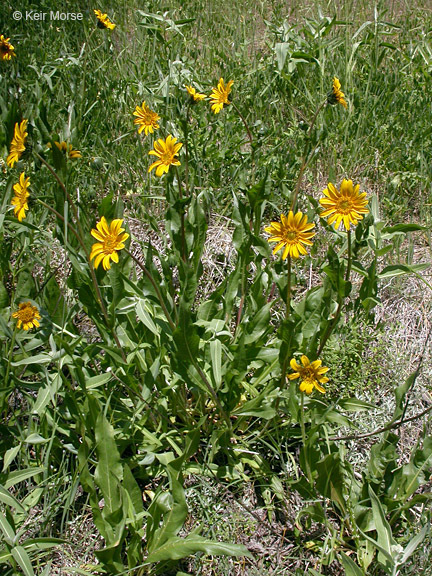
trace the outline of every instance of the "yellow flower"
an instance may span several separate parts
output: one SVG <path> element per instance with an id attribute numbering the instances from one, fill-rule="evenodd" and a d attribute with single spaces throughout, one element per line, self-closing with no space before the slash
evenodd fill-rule
<path id="1" fill-rule="evenodd" d="M 346 230 L 350 230 L 350 223 L 355 225 L 363 218 L 362 214 L 368 214 L 367 202 L 368 202 L 366 193 L 359 193 L 360 185 L 353 186 L 353 181 L 344 179 L 339 190 L 331 183 L 328 184 L 328 188 L 324 189 L 323 193 L 326 197 L 319 200 L 320 204 L 326 209 L 321 212 L 321 217 L 328 217 L 328 223 L 331 224 L 336 221 L 335 227 L 338 227 L 342 221 Z"/>
<path id="2" fill-rule="evenodd" d="M 26 133 L 28 119 L 24 119 L 20 124 L 16 123 L 14 130 L 14 135 L 11 143 L 10 148 L 9 154 L 6 161 L 9 167 L 13 167 L 15 163 L 19 160 L 22 154 L 25 150 L 25 141 L 28 135 L 27 131 Z"/>
<path id="3" fill-rule="evenodd" d="M 322 376 L 329 370 L 327 367 L 321 366 L 322 362 L 321 360 L 316 360 L 311 363 L 306 355 L 301 355 L 301 364 L 298 364 L 294 358 L 290 360 L 290 365 L 294 373 L 287 376 L 291 380 L 299 378 L 301 379 L 300 387 L 300 391 L 305 392 L 310 395 L 315 387 L 320 392 L 324 394 L 326 390 L 319 384 L 323 384 L 329 381 L 329 378 Z"/>
<path id="4" fill-rule="evenodd" d="M 176 143 L 177 139 L 169 135 L 165 141 L 162 139 L 158 139 L 154 144 L 154 149 L 148 153 L 159 158 L 149 167 L 148 172 L 156 168 L 156 175 L 159 177 L 168 172 L 170 165 L 178 166 L 180 163 L 176 157 L 183 144 L 181 143 Z"/>
<path id="5" fill-rule="evenodd" d="M 144 101 L 141 107 L 138 105 L 132 115 L 137 116 L 133 123 L 139 126 L 138 133 L 139 134 L 144 130 L 146 135 L 155 132 L 153 131 L 159 128 L 158 120 L 160 120 L 160 116 L 149 108 Z"/>
<path id="6" fill-rule="evenodd" d="M 98 24 L 97 24 L 99 28 L 106 28 L 112 30 L 114 29 L 116 25 L 110 21 L 106 13 L 103 13 L 99 10 L 94 9 L 94 12 L 98 20 Z"/>
<path id="7" fill-rule="evenodd" d="M 80 158 L 82 157 L 81 152 L 78 150 L 73 149 L 73 146 L 64 141 L 60 142 L 56 141 L 54 142 L 57 148 L 71 159 L 75 159 Z M 47 147 L 52 148 L 51 142 L 50 144 L 49 142 Z"/>
<path id="8" fill-rule="evenodd" d="M 105 270 L 110 269 L 110 259 L 118 264 L 119 258 L 117 252 L 125 247 L 124 243 L 129 236 L 121 227 L 123 223 L 123 219 L 114 219 L 109 226 L 104 216 L 100 222 L 96 224 L 96 229 L 91 229 L 91 235 L 100 242 L 93 244 L 90 256 L 90 261 L 95 257 L 94 266 L 96 270 L 101 262 Z"/>
<path id="9" fill-rule="evenodd" d="M 39 327 L 39 323 L 38 321 L 41 317 L 37 307 L 32 305 L 31 302 L 21 302 L 19 305 L 18 310 L 12 314 L 12 317 L 18 319 L 17 326 L 19 328 L 23 327 L 26 331 L 34 327 Z"/>
<path id="10" fill-rule="evenodd" d="M 198 93 L 194 87 L 185 85 L 185 87 L 191 98 L 193 102 L 197 102 L 206 99 L 206 95 L 202 93 Z"/>
<path id="11" fill-rule="evenodd" d="M 220 78 L 217 88 L 212 88 L 212 94 L 208 97 L 212 100 L 211 105 L 212 110 L 216 114 L 220 112 L 223 108 L 224 104 L 231 104 L 228 100 L 228 96 L 231 92 L 231 88 L 234 82 L 233 80 L 229 81 L 227 85 L 225 86 L 223 78 Z"/>
<path id="12" fill-rule="evenodd" d="M 30 184 L 30 177 L 25 177 L 24 171 L 20 176 L 19 181 L 13 187 L 15 195 L 12 199 L 11 203 L 14 207 L 14 213 L 20 222 L 26 217 L 25 211 L 28 210 L 28 206 L 27 199 L 29 196 L 28 188 Z"/>
<path id="13" fill-rule="evenodd" d="M 333 77 L 333 83 L 332 90 L 329 94 L 327 100 L 329 104 L 333 105 L 339 103 L 345 108 L 347 108 L 347 103 L 345 99 L 345 94 L 341 90 L 341 85 L 339 80 L 337 77 Z"/>
<path id="14" fill-rule="evenodd" d="M 4 61 L 5 60 L 11 60 L 11 56 L 16 56 L 14 48 L 9 42 L 10 38 L 5 38 L 4 35 L 0 35 L 0 60 Z"/>
<path id="15" fill-rule="evenodd" d="M 264 230 L 272 235 L 268 238 L 268 242 L 278 242 L 273 250 L 273 255 L 285 246 L 282 259 L 286 259 L 288 255 L 297 259 L 301 254 L 306 256 L 307 252 L 303 245 L 312 245 L 311 238 L 316 234 L 308 231 L 315 227 L 315 223 L 308 223 L 307 216 L 299 212 L 294 215 L 291 210 L 287 217 L 281 213 L 281 222 L 272 222 L 270 226 Z"/>

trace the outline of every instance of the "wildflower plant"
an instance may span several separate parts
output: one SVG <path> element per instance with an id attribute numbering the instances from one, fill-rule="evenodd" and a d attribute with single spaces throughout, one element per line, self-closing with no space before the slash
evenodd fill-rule
<path id="1" fill-rule="evenodd" d="M 74 507 L 79 484 L 86 497 L 103 544 L 95 553 L 98 563 L 88 569 L 111 574 L 181 573 L 178 561 L 196 553 L 252 557 L 246 546 L 220 542 L 183 529 L 188 515 L 183 475 L 208 475 L 220 482 L 256 484 L 269 508 L 295 489 L 306 502 L 296 522 L 298 542 L 303 546 L 302 516 L 321 524 L 326 536 L 317 542 L 323 565 L 339 559 L 348 574 L 366 573 L 374 560 L 393 574 L 426 533 L 402 550 L 398 526 L 407 522 L 410 508 L 429 497 L 418 492 L 432 453 L 430 438 L 413 449 L 408 465 L 396 458 L 398 439 L 393 430 L 403 425 L 408 400 L 421 367 L 395 389 L 394 412 L 380 439 L 360 479 L 348 461 L 340 427 L 353 428 L 350 414 L 372 408 L 362 399 L 339 397 L 326 387 L 336 369 L 326 361 L 326 348 L 347 318 L 362 314 L 370 321 L 382 280 L 406 273 L 420 274 L 423 266 L 383 262 L 397 238 L 425 229 L 414 223 L 386 226 L 379 218 L 377 197 L 367 192 L 365 178 L 350 179 L 335 162 L 326 181 L 341 182 L 322 191 L 311 170 L 331 131 L 320 123 L 326 114 L 337 114 L 348 123 L 347 99 L 336 76 L 329 97 L 322 86 L 312 112 L 300 111 L 306 127 L 295 152 L 288 176 L 287 155 L 276 164 L 283 138 L 276 144 L 247 104 L 246 78 L 235 75 L 236 97 L 222 77 L 208 98 L 187 82 L 191 75 L 180 60 L 172 63 L 165 52 L 154 69 L 166 74 L 162 82 L 146 67 L 145 101 L 133 111 L 134 124 L 147 138 L 136 138 L 131 121 L 133 107 L 143 91 L 140 67 L 128 69 L 135 81 L 109 82 L 109 75 L 122 66 L 108 40 L 90 30 L 73 64 L 57 72 L 62 79 L 73 77 L 67 93 L 77 94 L 62 124 L 57 118 L 64 110 L 15 102 L 6 121 L 9 138 L 3 137 L 7 167 L 1 216 L 5 241 L 0 261 L 1 409 L 6 416 L 18 400 L 27 407 L 2 427 L 2 498 L 1 525 L 7 536 L 0 561 L 30 574 L 44 549 L 62 544 L 54 539 L 20 546 L 16 534 L 25 516 L 49 494 L 36 488 L 50 478 L 58 487 L 58 525 Z M 149 49 L 159 50 L 183 35 L 185 22 L 175 22 L 165 15 L 140 13 Z M 219 254 L 223 275 L 207 260 L 225 221 L 231 254 Z M 291 44 L 283 41 L 277 50 L 279 73 L 272 78 L 292 109 L 299 106 L 284 84 L 282 54 Z M 104 12 L 95 9 L 98 26 L 112 30 L 115 26 Z M 105 100 L 110 102 L 111 134 L 104 134 Z M 290 81 L 298 89 L 309 77 L 293 73 Z M 27 122 L 32 126 L 32 147 L 27 147 Z M 286 58 L 295 73 L 297 51 Z M 212 86 L 210 78 L 197 78 L 197 86 Z M 18 496 L 28 486 L 35 487 L 30 498 Z M 295 466 L 295 473 L 287 473 L 286 454 Z M 20 160 L 26 166 L 18 178 L 15 167 Z M 129 182 L 130 186 L 117 186 L 119 174 Z M 146 102 L 164 102 L 154 111 Z M 115 37 L 123 38 L 119 19 Z M 69 482 L 69 492 L 62 491 L 61 482 Z M 6 81 L 20 83 L 20 74 Z M 209 98 L 210 106 L 194 104 Z M 97 79 L 88 99 L 93 74 Z M 131 151 L 128 158 L 122 156 L 123 147 Z M 228 105 L 233 114 L 221 114 Z M 31 198 L 31 216 L 25 218 Z"/>

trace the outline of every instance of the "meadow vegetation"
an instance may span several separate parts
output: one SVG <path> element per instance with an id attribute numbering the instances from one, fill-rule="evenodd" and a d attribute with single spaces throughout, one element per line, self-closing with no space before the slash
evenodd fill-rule
<path id="1" fill-rule="evenodd" d="M 227 0 L 106 1 L 104 5 L 84 7 L 76 0 L 56 3 L 55 10 L 83 14 L 82 20 L 34 19 L 25 12 L 51 13 L 54 2 L 40 0 L 22 8 L 23 19 L 13 19 L 20 7 L 8 0 L 0 5 L 0 572 L 6 576 L 93 575 L 325 575 L 366 576 L 430 574 L 432 551 L 430 528 L 432 452 L 431 344 L 432 278 L 431 270 L 432 10 L 418 2 L 302 2 Z"/>

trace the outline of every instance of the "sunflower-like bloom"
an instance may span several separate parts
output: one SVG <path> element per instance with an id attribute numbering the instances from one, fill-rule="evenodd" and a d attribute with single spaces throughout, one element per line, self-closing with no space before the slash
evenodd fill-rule
<path id="1" fill-rule="evenodd" d="M 306 355 L 301 355 L 301 364 L 298 364 L 294 358 L 290 360 L 290 365 L 294 373 L 288 375 L 288 379 L 293 380 L 299 378 L 301 379 L 300 386 L 300 391 L 310 395 L 315 387 L 320 392 L 324 394 L 326 390 L 320 385 L 329 381 L 329 378 L 322 376 L 329 370 L 327 367 L 321 366 L 322 362 L 321 360 L 316 360 L 311 363 Z"/>
<path id="2" fill-rule="evenodd" d="M 342 221 L 345 229 L 350 231 L 350 223 L 355 225 L 363 218 L 363 214 L 368 214 L 367 201 L 367 193 L 359 193 L 360 185 L 353 186 L 353 181 L 344 179 L 339 190 L 331 183 L 328 184 L 328 188 L 324 189 L 323 193 L 325 197 L 319 200 L 320 204 L 325 208 L 321 213 L 321 217 L 328 217 L 328 223 L 331 224 L 336 221 L 336 229 Z"/>
<path id="3" fill-rule="evenodd" d="M 206 95 L 202 93 L 198 93 L 195 88 L 191 86 L 185 85 L 185 87 L 189 95 L 191 96 L 192 102 L 198 102 L 203 100 L 206 99 Z"/>
<path id="4" fill-rule="evenodd" d="M 114 29 L 116 25 L 115 24 L 111 22 L 106 13 L 103 13 L 99 10 L 94 9 L 94 12 L 98 20 L 97 24 L 99 28 L 106 28 L 112 30 Z"/>
<path id="5" fill-rule="evenodd" d="M 183 144 L 181 143 L 176 143 L 177 139 L 169 135 L 165 141 L 162 139 L 158 139 L 154 144 L 154 149 L 148 153 L 159 158 L 149 167 L 148 172 L 156 168 L 156 175 L 159 177 L 168 172 L 170 165 L 179 166 L 180 162 L 176 157 Z"/>
<path id="6" fill-rule="evenodd" d="M 18 329 L 22 327 L 26 331 L 34 327 L 39 327 L 39 322 L 38 322 L 41 318 L 37 307 L 32 305 L 31 302 L 21 302 L 18 307 L 18 310 L 12 314 L 12 317 L 18 319 L 17 325 Z"/>
<path id="7" fill-rule="evenodd" d="M 332 105 L 334 105 L 338 103 L 342 105 L 346 110 L 347 106 L 347 103 L 345 99 L 345 94 L 341 90 L 341 85 L 339 79 L 334 76 L 333 81 L 332 91 L 328 95 L 327 102 Z"/>
<path id="8" fill-rule="evenodd" d="M 16 56 L 14 46 L 9 42 L 10 38 L 5 38 L 4 35 L 0 35 L 0 60 L 4 61 L 5 60 L 11 60 L 12 56 Z"/>
<path id="9" fill-rule="evenodd" d="M 15 163 L 19 160 L 22 154 L 25 150 L 25 142 L 28 135 L 27 130 L 26 132 L 28 119 L 24 119 L 20 124 L 16 123 L 14 130 L 14 135 L 11 143 L 10 148 L 9 154 L 6 161 L 9 167 L 13 167 Z"/>
<path id="10" fill-rule="evenodd" d="M 223 108 L 224 104 L 230 104 L 228 97 L 231 91 L 231 88 L 234 82 L 233 80 L 230 80 L 226 86 L 225 86 L 223 78 L 220 78 L 217 88 L 212 88 L 212 93 L 209 97 L 211 101 L 211 108 L 215 114 L 219 113 Z"/>
<path id="11" fill-rule="evenodd" d="M 139 134 L 144 130 L 146 135 L 155 132 L 153 131 L 159 128 L 158 120 L 160 120 L 160 116 L 149 108 L 144 101 L 141 107 L 138 105 L 132 115 L 137 116 L 133 123 L 139 126 L 138 133 Z"/>
<path id="12" fill-rule="evenodd" d="M 14 213 L 20 222 L 26 217 L 25 211 L 28 210 L 28 206 L 27 199 L 29 196 L 28 188 L 30 184 L 30 178 L 25 176 L 24 171 L 20 176 L 19 180 L 13 187 L 15 195 L 12 199 L 11 203 L 14 207 Z"/>
<path id="13" fill-rule="evenodd" d="M 93 244 L 90 256 L 90 261 L 95 257 L 94 266 L 96 270 L 101 262 L 105 270 L 110 269 L 110 259 L 118 264 L 119 258 L 117 252 L 125 247 L 124 243 L 129 236 L 121 227 L 123 223 L 123 219 L 114 219 L 109 226 L 105 218 L 106 217 L 102 217 L 100 222 L 96 224 L 96 229 L 91 229 L 91 234 L 99 243 Z"/>
<path id="14" fill-rule="evenodd" d="M 58 149 L 60 151 L 66 155 L 71 159 L 75 159 L 80 158 L 82 157 L 81 152 L 78 150 L 73 149 L 73 146 L 64 141 L 59 142 L 55 141 L 54 143 Z M 50 148 L 52 147 L 51 143 L 48 143 L 48 147 Z"/>
<path id="15" fill-rule="evenodd" d="M 268 242 L 278 242 L 273 250 L 273 255 L 284 247 L 282 259 L 286 259 L 288 255 L 297 259 L 301 254 L 306 256 L 307 252 L 303 245 L 312 245 L 311 238 L 316 234 L 309 231 L 316 226 L 313 222 L 308 222 L 307 217 L 300 212 L 294 214 L 291 210 L 287 216 L 281 213 L 281 222 L 272 222 L 270 226 L 266 227 L 265 231 L 272 235 L 268 238 Z"/>

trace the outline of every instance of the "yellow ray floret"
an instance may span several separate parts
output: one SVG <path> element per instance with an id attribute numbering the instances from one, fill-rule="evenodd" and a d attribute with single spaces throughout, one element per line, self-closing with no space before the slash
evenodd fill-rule
<path id="1" fill-rule="evenodd" d="M 156 175 L 159 177 L 168 172 L 170 165 L 179 166 L 180 162 L 176 156 L 183 145 L 182 143 L 177 143 L 177 139 L 169 135 L 165 141 L 162 139 L 158 139 L 154 144 L 154 150 L 149 151 L 149 155 L 155 155 L 158 159 L 149 167 L 148 172 L 149 172 L 156 168 Z"/>
<path id="2" fill-rule="evenodd" d="M 3 61 L 7 60 L 11 60 L 12 56 L 16 57 L 14 46 L 9 42 L 10 38 L 5 38 L 4 35 L 0 35 L 0 60 Z"/>
<path id="3" fill-rule="evenodd" d="M 149 108 L 144 101 L 141 107 L 138 105 L 133 113 L 133 115 L 137 117 L 134 120 L 134 124 L 139 126 L 138 131 L 139 135 L 144 129 L 145 135 L 152 133 L 159 128 L 158 120 L 160 120 L 160 116 Z"/>
<path id="4" fill-rule="evenodd" d="M 231 88 L 234 82 L 235 81 L 231 80 L 225 85 L 223 78 L 220 78 L 217 88 L 213 88 L 211 93 L 209 97 L 211 101 L 211 108 L 215 114 L 219 113 L 223 108 L 224 105 L 230 104 L 228 97 L 231 91 Z"/>
<path id="5" fill-rule="evenodd" d="M 347 103 L 345 99 L 345 95 L 342 91 L 340 82 L 338 78 L 334 76 L 333 81 L 332 90 L 328 96 L 328 103 L 332 105 L 339 103 L 346 109 L 347 107 Z"/>
<path id="6" fill-rule="evenodd" d="M 65 141 L 60 141 L 62 142 L 55 141 L 54 143 L 58 150 L 65 154 L 70 159 L 74 159 L 81 158 L 82 156 L 81 152 L 79 150 L 75 150 L 72 145 L 68 143 Z M 48 143 L 47 147 L 52 148 L 51 143 Z"/>
<path id="7" fill-rule="evenodd" d="M 9 154 L 6 161 L 9 167 L 13 167 L 16 162 L 18 162 L 22 155 L 25 150 L 25 145 L 26 139 L 28 135 L 27 131 L 27 126 L 28 120 L 24 118 L 21 123 L 16 123 L 14 129 L 14 135 L 11 143 L 10 148 Z"/>
<path id="8" fill-rule="evenodd" d="M 17 326 L 18 329 L 22 327 L 26 331 L 34 327 L 39 327 L 39 323 L 38 321 L 41 317 L 37 307 L 32 305 L 31 302 L 21 302 L 19 305 L 18 310 L 12 314 L 12 317 L 18 319 Z"/>
<path id="9" fill-rule="evenodd" d="M 315 387 L 320 393 L 325 393 L 325 389 L 320 385 L 329 381 L 329 378 L 323 376 L 329 369 L 326 367 L 322 366 L 322 360 L 316 360 L 311 362 L 306 355 L 301 355 L 301 365 L 294 358 L 290 360 L 290 365 L 294 373 L 288 375 L 288 379 L 292 380 L 300 378 L 300 391 L 310 395 Z"/>
<path id="10" fill-rule="evenodd" d="M 356 225 L 358 221 L 362 219 L 364 215 L 369 213 L 367 206 L 368 201 L 366 193 L 359 193 L 359 185 L 354 186 L 352 180 L 348 180 L 344 179 L 339 190 L 330 182 L 327 187 L 322 193 L 326 196 L 318 201 L 324 208 L 320 215 L 325 218 L 328 217 L 328 223 L 331 224 L 335 223 L 335 227 L 338 228 L 342 221 L 346 230 L 350 230 L 350 224 Z"/>
<path id="11" fill-rule="evenodd" d="M 98 20 L 98 24 L 97 24 L 99 28 L 104 28 L 112 30 L 114 29 L 116 25 L 115 24 L 111 22 L 106 13 L 103 13 L 99 10 L 94 9 L 94 12 Z"/>
<path id="12" fill-rule="evenodd" d="M 101 262 L 105 270 L 110 269 L 110 260 L 118 264 L 119 258 L 117 252 L 125 247 L 124 243 L 130 235 L 124 232 L 124 228 L 121 228 L 124 219 L 114 219 L 109 226 L 104 216 L 102 217 L 100 222 L 96 224 L 96 229 L 91 229 L 91 234 L 98 242 L 93 244 L 90 256 L 90 261 L 95 257 L 94 266 L 96 270 Z"/>
<path id="13" fill-rule="evenodd" d="M 316 234 L 309 231 L 316 225 L 312 222 L 308 222 L 307 216 L 302 214 L 302 212 L 297 212 L 295 215 L 291 210 L 287 216 L 281 214 L 281 222 L 272 222 L 270 226 L 266 227 L 265 231 L 272 235 L 268 238 L 268 242 L 275 242 L 277 243 L 273 250 L 273 254 L 277 253 L 280 249 L 284 248 L 282 259 L 286 259 L 288 256 L 297 258 L 301 255 L 306 255 L 307 252 L 304 246 L 312 246 L 311 238 Z"/>
<path id="14" fill-rule="evenodd" d="M 202 93 L 197 92 L 195 88 L 191 86 L 186 85 L 185 87 L 189 95 L 191 96 L 192 102 L 198 102 L 206 99 L 206 95 Z"/>
<path id="15" fill-rule="evenodd" d="M 25 177 L 24 171 L 20 176 L 19 180 L 13 187 L 15 195 L 12 199 L 11 203 L 14 207 L 14 213 L 20 222 L 26 217 L 25 211 L 28 210 L 28 206 L 27 199 L 29 196 L 28 188 L 30 184 L 30 177 Z"/>

